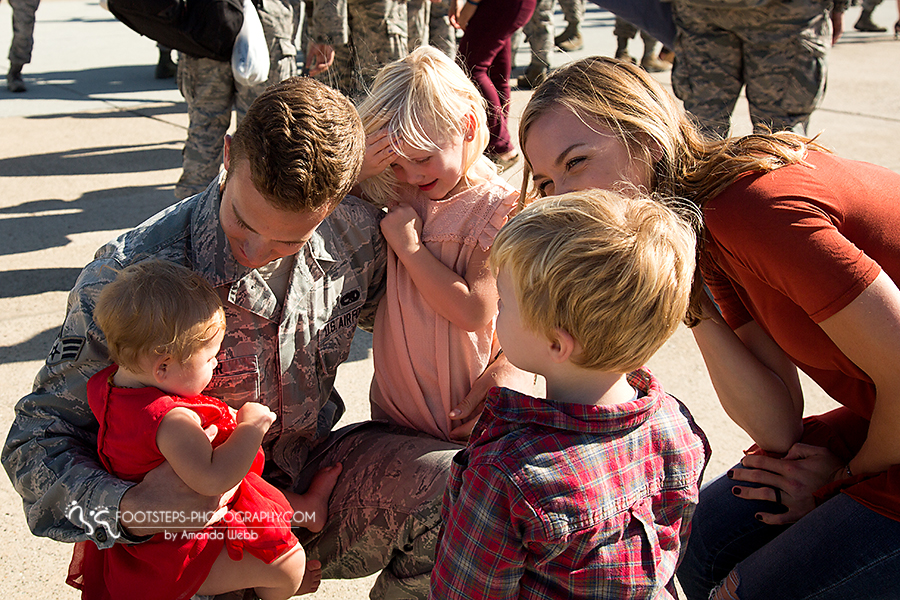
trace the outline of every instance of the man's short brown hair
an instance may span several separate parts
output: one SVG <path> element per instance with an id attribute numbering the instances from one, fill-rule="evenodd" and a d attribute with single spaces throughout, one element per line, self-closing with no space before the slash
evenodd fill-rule
<path id="1" fill-rule="evenodd" d="M 270 87 L 254 101 L 234 133 L 230 146 L 229 165 L 232 171 L 240 161 L 247 161 L 253 186 L 276 207 L 292 211 L 315 211 L 334 206 L 345 196 L 356 182 L 365 152 L 365 135 L 359 116 L 350 101 L 339 92 L 313 79 L 295 76 Z"/>

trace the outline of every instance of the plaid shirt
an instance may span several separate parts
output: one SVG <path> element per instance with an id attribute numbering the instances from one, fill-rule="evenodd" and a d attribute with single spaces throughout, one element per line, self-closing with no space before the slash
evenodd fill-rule
<path id="1" fill-rule="evenodd" d="M 432 599 L 474 599 L 647 598 L 675 598 L 674 574 L 698 498 L 698 486 L 710 452 L 708 442 L 684 405 L 665 393 L 647 370 L 630 373 L 627 381 L 640 392 L 635 401 L 608 406 L 584 406 L 537 399 L 506 389 L 494 388 L 468 447 L 455 456 L 441 514 L 444 524 L 432 578 Z"/>

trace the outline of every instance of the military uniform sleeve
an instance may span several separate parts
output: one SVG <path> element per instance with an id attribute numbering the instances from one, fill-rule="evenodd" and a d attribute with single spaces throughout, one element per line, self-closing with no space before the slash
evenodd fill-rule
<path id="1" fill-rule="evenodd" d="M 348 0 L 315 0 L 313 9 L 312 28 L 312 37 L 316 42 L 333 46 L 345 45 L 349 43 Z"/>
<path id="2" fill-rule="evenodd" d="M 124 533 L 118 525 L 118 505 L 125 491 L 134 484 L 117 479 L 105 471 L 97 456 L 97 422 L 89 407 L 86 396 L 86 383 L 91 376 L 110 364 L 102 334 L 93 322 L 92 311 L 98 292 L 119 270 L 114 264 L 98 261 L 86 267 L 69 296 L 66 319 L 29 395 L 21 399 L 15 408 L 15 417 L 2 452 L 2 463 L 16 490 L 22 497 L 28 525 L 35 535 L 70 542 L 93 539 L 101 549 L 118 541 L 137 541 L 132 538 L 123 538 Z"/>
<path id="3" fill-rule="evenodd" d="M 372 254 L 372 259 L 368 266 L 371 271 L 371 277 L 366 301 L 362 308 L 358 322 L 359 327 L 369 332 L 373 331 L 377 307 L 386 290 L 387 246 L 380 229 L 380 221 L 386 213 L 364 202 L 367 209 L 373 216 L 370 231 Z"/>

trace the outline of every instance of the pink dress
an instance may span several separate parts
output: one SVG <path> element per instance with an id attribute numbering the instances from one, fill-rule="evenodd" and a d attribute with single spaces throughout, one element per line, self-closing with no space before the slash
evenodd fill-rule
<path id="1" fill-rule="evenodd" d="M 408 272 L 393 251 L 388 248 L 387 290 L 377 309 L 373 342 L 374 376 L 370 391 L 373 415 L 448 440 L 449 432 L 460 423 L 451 422 L 447 415 L 469 392 L 472 384 L 484 370 L 499 349 L 494 339 L 495 319 L 478 331 L 466 332 L 436 313 L 417 289 Z M 499 176 L 490 181 L 465 190 L 446 200 L 432 201 L 416 189 L 405 186 L 400 201 L 414 208 L 423 222 L 422 241 L 435 257 L 461 277 L 465 277 L 469 261 L 476 247 L 487 250 L 515 207 L 519 193 Z M 523 384 L 528 382 L 530 376 L 522 372 Z"/>
<path id="2" fill-rule="evenodd" d="M 176 600 L 193 596 L 208 576 L 214 563 L 224 547 L 232 560 L 240 561 L 245 551 L 269 564 L 298 543 L 290 528 L 291 507 L 284 495 L 261 477 L 265 457 L 260 449 L 249 472 L 228 504 L 229 510 L 221 520 L 201 531 L 171 535 L 159 534 L 140 544 L 130 545 L 119 543 L 102 551 L 92 542 L 77 542 L 69 570 L 68 584 L 82 590 L 82 598 L 93 600 L 119 599 L 138 600 Z M 98 449 L 102 464 L 109 472 L 123 479 L 138 482 L 150 471 L 165 461 L 156 444 L 156 434 L 163 417 L 175 406 L 187 407 L 197 413 L 203 426 L 216 425 L 219 431 L 212 443 L 215 447 L 226 440 L 236 425 L 227 405 L 218 399 L 205 396 L 186 398 L 171 396 L 153 387 L 134 389 L 113 387 L 110 382 L 118 366 L 112 365 L 92 377 L 88 384 L 88 397 L 91 408 L 99 422 Z"/>

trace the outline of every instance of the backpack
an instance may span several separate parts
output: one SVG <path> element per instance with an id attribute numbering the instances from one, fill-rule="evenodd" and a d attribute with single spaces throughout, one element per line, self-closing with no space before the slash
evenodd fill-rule
<path id="1" fill-rule="evenodd" d="M 166 46 L 194 56 L 230 62 L 235 39 L 243 23 L 243 4 L 241 0 L 107 0 L 108 8 L 117 19 L 138 33 Z"/>

